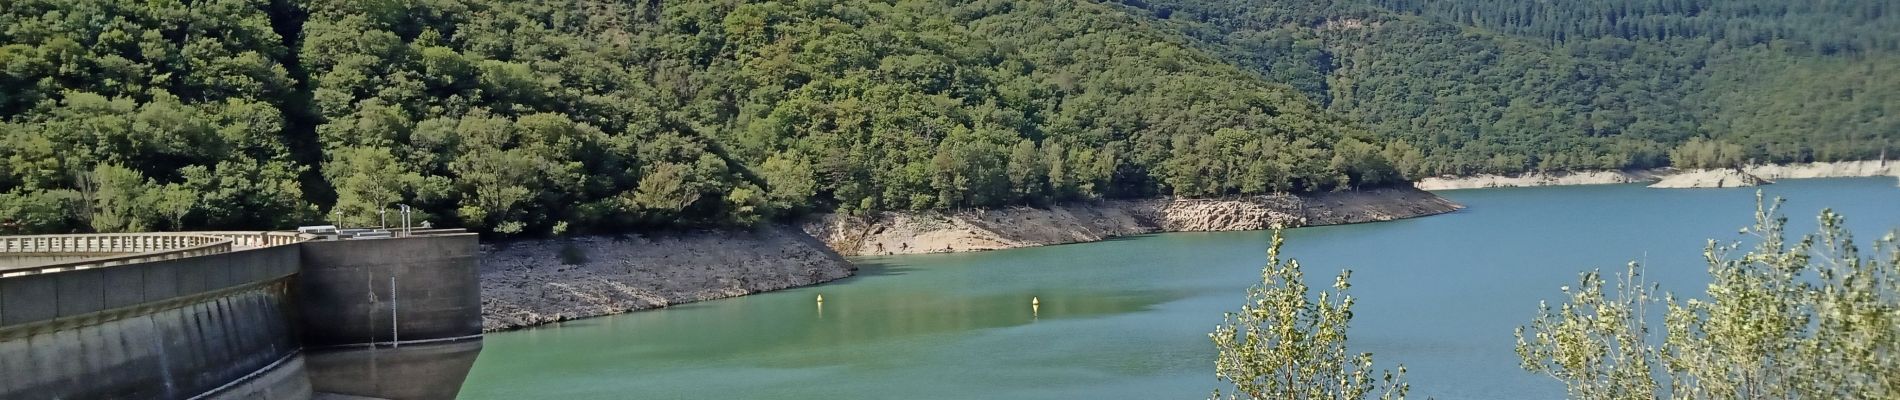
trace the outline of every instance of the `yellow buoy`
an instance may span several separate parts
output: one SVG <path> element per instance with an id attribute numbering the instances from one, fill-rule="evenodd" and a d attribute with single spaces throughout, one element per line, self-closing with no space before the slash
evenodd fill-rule
<path id="1" fill-rule="evenodd" d="M 824 297 L 820 293 L 817 297 L 816 301 L 820 303 L 824 302 Z"/>
<path id="2" fill-rule="evenodd" d="M 1032 305 L 1038 305 L 1040 304 L 1039 299 L 1039 297 L 1032 297 Z"/>

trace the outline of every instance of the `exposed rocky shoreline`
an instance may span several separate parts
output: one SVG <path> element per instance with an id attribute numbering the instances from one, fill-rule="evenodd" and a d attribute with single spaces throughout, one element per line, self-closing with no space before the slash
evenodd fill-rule
<path id="1" fill-rule="evenodd" d="M 1647 170 L 1594 171 L 1540 173 L 1530 173 L 1512 176 L 1482 175 L 1463 177 L 1439 177 L 1425 178 L 1414 184 L 1416 188 L 1431 191 L 1486 188 L 1582 185 L 1657 182 L 1675 175 L 1707 172 L 1700 170 L 1682 170 L 1664 168 Z M 1740 173 L 1767 180 L 1822 178 L 1900 176 L 1900 161 L 1847 161 L 1778 165 L 1754 165 L 1741 168 Z M 1702 179 L 1695 187 L 1707 187 L 1715 184 Z M 1681 179 L 1669 186 L 1683 186 Z M 1689 181 L 1697 181 L 1696 177 L 1688 177 Z"/>
<path id="2" fill-rule="evenodd" d="M 1490 188 L 1559 186 L 1632 183 L 1653 181 L 1659 178 L 1659 170 L 1613 170 L 1609 171 L 1536 172 L 1514 175 L 1500 175 L 1482 174 L 1470 176 L 1444 177 L 1428 177 L 1415 182 L 1414 187 L 1429 191 Z"/>
<path id="3" fill-rule="evenodd" d="M 1106 201 L 1044 208 L 1021 207 L 955 212 L 890 212 L 869 216 L 825 215 L 803 224 L 804 230 L 845 255 L 885 255 L 977 251 L 1097 241 L 1113 237 L 1162 232 L 1235 231 L 1384 221 L 1452 212 L 1463 206 L 1427 192 L 1406 187 L 1360 191 L 1299 195 L 1252 196 L 1223 199 L 1163 199 Z"/>
<path id="4" fill-rule="evenodd" d="M 1647 187 L 1654 188 L 1679 189 L 1696 188 L 1727 188 L 1760 186 L 1774 182 L 1745 172 L 1739 169 L 1708 169 L 1690 171 L 1669 175 Z"/>
<path id="5" fill-rule="evenodd" d="M 856 268 L 820 242 L 793 228 L 766 227 L 755 231 L 714 230 L 645 235 L 588 236 L 564 239 L 528 240 L 483 244 L 481 273 L 484 331 L 495 331 L 762 292 L 822 283 L 850 276 Z"/>
<path id="6" fill-rule="evenodd" d="M 496 331 L 815 284 L 848 277 L 856 269 L 839 254 L 858 255 L 975 251 L 1095 241 L 1120 236 L 1161 232 L 1230 231 L 1384 221 L 1453 212 L 1463 206 L 1412 187 L 1304 195 L 1255 196 L 1224 199 L 1164 199 L 1109 201 L 1042 208 L 1023 207 L 963 212 L 883 213 L 873 217 L 819 216 L 798 227 L 778 226 L 749 231 L 717 230 L 512 241 L 484 244 L 481 269 L 484 330 Z"/>

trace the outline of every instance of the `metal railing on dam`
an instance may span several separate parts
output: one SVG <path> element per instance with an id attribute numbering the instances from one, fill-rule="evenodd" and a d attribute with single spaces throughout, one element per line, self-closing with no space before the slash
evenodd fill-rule
<path id="1" fill-rule="evenodd" d="M 209 236 L 232 241 L 233 247 L 241 249 L 286 245 L 316 239 L 313 235 L 282 231 L 260 231 L 256 232 L 244 231 L 210 231 L 206 232 L 194 232 L 190 234 Z"/>
<path id="2" fill-rule="evenodd" d="M 17 261 L 0 263 L 0 277 L 94 268 L 231 252 L 235 249 L 246 249 L 293 244 L 314 238 L 313 236 L 291 232 L 262 231 L 258 232 L 207 232 L 10 236 L 0 236 L 0 259 L 12 258 Z"/>
<path id="3" fill-rule="evenodd" d="M 323 392 L 375 398 L 453 398 L 480 348 L 480 307 L 473 234 L 433 230 L 429 236 L 335 241 L 291 232 L 214 232 L 0 237 L 0 257 L 23 254 L 80 254 L 88 258 L 0 270 L 0 398 L 150 398 L 173 399 L 220 398 L 304 399 Z"/>
<path id="4" fill-rule="evenodd" d="M 230 241 L 213 236 L 190 234 L 92 234 L 88 235 L 47 235 L 0 237 L 0 258 L 8 261 L 0 264 L 0 276 L 8 276 L 89 268 L 164 259 L 205 255 L 230 251 Z"/>
<path id="5" fill-rule="evenodd" d="M 104 252 L 135 253 L 167 250 L 204 245 L 224 240 L 213 236 L 193 233 L 136 233 L 130 234 L 39 235 L 33 236 L 0 236 L 0 252 L 80 252 L 99 253 Z"/>

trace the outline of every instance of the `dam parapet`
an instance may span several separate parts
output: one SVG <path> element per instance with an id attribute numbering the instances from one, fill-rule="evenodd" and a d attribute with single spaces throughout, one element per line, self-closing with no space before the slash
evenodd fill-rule
<path id="1" fill-rule="evenodd" d="M 416 399 L 453 399 L 480 349 L 480 307 L 475 235 L 453 230 L 435 230 L 397 237 L 329 240 L 294 232 L 218 232 L 0 237 L 0 354 L 0 398 L 195 398 L 302 399 L 330 393 L 369 398 Z"/>

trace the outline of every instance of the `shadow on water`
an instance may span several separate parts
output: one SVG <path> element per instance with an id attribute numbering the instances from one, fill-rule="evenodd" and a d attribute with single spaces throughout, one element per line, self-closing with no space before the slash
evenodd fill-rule
<path id="1" fill-rule="evenodd" d="M 1141 234 L 1139 235 L 1129 235 L 1109 237 L 1096 242 L 1116 242 L 1131 241 L 1155 235 L 1153 234 Z"/>
<path id="2" fill-rule="evenodd" d="M 586 318 L 582 319 L 559 322 L 530 328 L 528 329 L 550 329 L 565 328 L 570 329 L 591 327 L 603 325 L 600 318 Z"/>
<path id="3" fill-rule="evenodd" d="M 840 284 L 854 282 L 855 280 L 904 275 L 917 268 L 903 264 L 880 260 L 850 260 L 859 269 L 851 276 L 827 284 Z"/>
<path id="4" fill-rule="evenodd" d="M 1042 322 L 1099 317 L 1152 310 L 1157 305 L 1189 297 L 1189 291 L 1128 290 L 1124 291 L 1044 290 L 968 296 L 941 290 L 906 290 L 901 293 L 844 291 L 827 294 L 822 305 L 803 295 L 742 298 L 702 303 L 625 315 L 568 322 L 553 330 L 523 332 L 501 337 L 497 341 L 560 342 L 567 348 L 609 349 L 626 359 L 638 359 L 643 363 L 686 364 L 724 360 L 744 360 L 747 364 L 762 367 L 802 367 L 853 364 L 850 348 L 882 343 L 896 345 L 919 338 L 972 331 L 1018 327 Z M 769 332 L 770 340 L 760 340 L 760 332 Z"/>
<path id="5" fill-rule="evenodd" d="M 916 268 L 894 263 L 879 261 L 853 262 L 859 269 L 851 276 L 837 280 L 803 288 L 793 289 L 789 291 L 808 290 L 815 291 L 833 285 L 842 285 L 849 284 L 862 280 L 906 275 Z M 619 315 L 610 315 L 559 322 L 525 329 L 522 331 L 537 330 L 566 329 L 603 326 L 609 325 L 607 319 L 619 317 Z M 716 302 L 723 299 L 677 304 L 661 308 L 635 311 L 631 313 L 656 312 L 671 310 L 692 310 L 704 308 L 717 308 L 724 307 Z"/>
<path id="6" fill-rule="evenodd" d="M 792 365 L 808 365 L 823 361 L 795 356 L 803 353 L 825 359 L 823 349 L 858 345 L 878 341 L 902 341 L 917 337 L 960 332 L 1013 327 L 1061 319 L 1086 318 L 1150 310 L 1156 305 L 1183 298 L 1189 294 L 1152 291 L 1047 291 L 1038 293 L 1020 292 L 974 296 L 959 296 L 948 293 L 917 293 L 901 296 L 874 294 L 866 296 L 848 292 L 831 294 L 822 305 L 803 301 L 785 301 L 760 306 L 772 309 L 768 314 L 781 316 L 765 321 L 755 320 L 741 321 L 725 329 L 706 330 L 672 329 L 671 325 L 642 330 L 661 335 L 647 338 L 674 345 L 653 348 L 641 353 L 643 357 L 684 359 L 719 354 L 736 356 L 787 355 Z M 771 329 L 776 340 L 758 341 L 752 329 Z"/>

